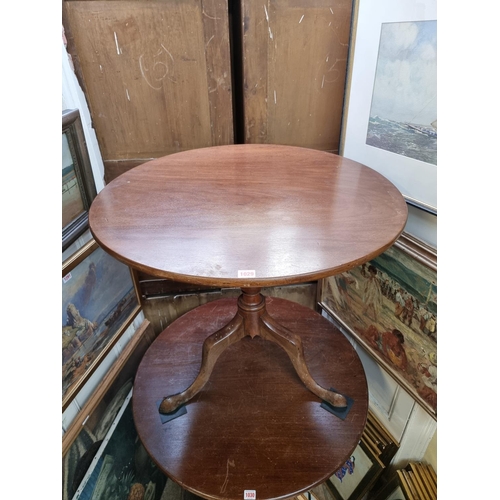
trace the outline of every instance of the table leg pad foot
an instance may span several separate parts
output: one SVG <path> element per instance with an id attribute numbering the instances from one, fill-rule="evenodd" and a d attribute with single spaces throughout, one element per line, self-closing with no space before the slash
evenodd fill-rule
<path id="1" fill-rule="evenodd" d="M 161 412 L 160 408 L 161 404 L 164 400 L 160 400 L 156 402 L 157 406 L 158 410 L 159 408 L 159 413 L 161 421 L 162 424 L 181 416 L 187 413 L 187 411 L 186 406 L 182 405 L 173 411 L 166 413 Z"/>
<path id="2" fill-rule="evenodd" d="M 321 406 L 324 409 L 333 414 L 342 420 L 346 420 L 345 419 L 349 413 L 354 401 L 353 399 L 346 395 L 343 395 L 347 402 L 347 406 L 343 407 L 335 407 L 326 401 L 322 401 Z M 330 388 L 330 391 L 338 393 L 334 388 Z"/>

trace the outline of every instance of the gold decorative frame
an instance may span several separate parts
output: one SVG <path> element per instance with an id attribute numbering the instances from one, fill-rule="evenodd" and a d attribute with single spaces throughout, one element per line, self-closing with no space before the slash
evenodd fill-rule
<path id="1" fill-rule="evenodd" d="M 352 338 L 378 363 L 433 417 L 437 419 L 437 310 L 437 251 L 411 235 L 403 233 L 393 246 L 380 256 L 364 265 L 337 276 L 321 279 L 318 288 L 318 304 L 348 336 Z M 370 277 L 367 270 L 372 266 L 378 269 L 379 287 L 381 280 L 389 278 L 392 287 L 397 286 L 400 290 L 400 295 L 410 298 L 412 306 L 405 310 L 403 316 L 398 316 L 397 305 L 393 296 L 390 301 L 385 295 L 379 303 L 380 311 L 368 308 L 366 289 Z M 389 260 L 400 268 L 398 280 L 380 271 L 384 267 L 379 263 Z M 394 348 L 402 352 L 400 361 L 389 348 L 389 342 L 396 342 L 396 335 L 400 340 Z M 429 330 L 422 326 L 422 321 L 429 316 Z M 426 285 L 429 296 L 426 304 L 423 289 Z M 411 289 L 412 281 L 414 286 L 420 283 L 418 290 Z"/>
<path id="2" fill-rule="evenodd" d="M 62 292 L 63 314 L 66 315 L 67 305 L 70 301 L 65 292 L 65 286 L 78 268 L 78 274 L 82 273 L 80 267 L 87 260 L 92 263 L 98 252 L 102 252 L 101 259 L 116 268 L 115 273 L 124 273 L 121 280 L 126 281 L 129 275 L 133 292 L 129 292 L 116 303 L 109 303 L 110 309 L 105 316 L 101 315 L 97 318 L 83 318 L 85 325 L 86 330 L 83 335 L 88 340 L 92 335 L 94 342 L 90 348 L 91 355 L 86 354 L 83 358 L 74 358 L 68 346 L 71 342 L 74 346 L 81 342 L 78 334 L 81 330 L 74 326 L 70 327 L 63 322 L 63 349 L 66 344 L 66 351 L 63 356 L 69 357 L 68 361 L 63 363 L 63 386 L 62 411 L 64 411 L 131 323 L 142 308 L 135 275 L 126 265 L 118 261 L 102 250 L 93 238 L 83 247 L 62 264 L 63 288 Z M 94 287 L 93 291 L 89 292 L 88 301 L 92 300 L 95 292 L 105 293 L 105 285 L 100 288 L 93 275 L 90 280 Z M 82 289 L 78 289 L 72 294 L 74 296 Z M 69 378 L 68 382 L 64 382 L 65 377 Z M 123 312 L 128 313 L 123 318 Z"/>

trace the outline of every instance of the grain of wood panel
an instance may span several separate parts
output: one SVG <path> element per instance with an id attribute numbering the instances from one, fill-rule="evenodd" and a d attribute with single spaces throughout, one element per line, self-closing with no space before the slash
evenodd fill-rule
<path id="1" fill-rule="evenodd" d="M 63 3 L 63 20 L 69 43 L 68 47 L 73 51 L 87 99 L 104 161 L 154 158 L 184 150 L 233 143 L 231 79 L 227 0 L 175 0 L 171 1 L 67 1 Z"/>
<path id="2" fill-rule="evenodd" d="M 104 161 L 104 167 L 105 171 L 104 180 L 106 184 L 107 184 L 113 180 L 121 174 L 149 160 L 150 159 L 135 159 L 131 160 L 110 160 Z"/>
<path id="3" fill-rule="evenodd" d="M 301 146 L 338 153 L 346 73 L 352 5 L 349 0 L 271 0 L 261 3 L 242 0 L 242 18 L 243 30 L 245 143 L 271 143 Z"/>

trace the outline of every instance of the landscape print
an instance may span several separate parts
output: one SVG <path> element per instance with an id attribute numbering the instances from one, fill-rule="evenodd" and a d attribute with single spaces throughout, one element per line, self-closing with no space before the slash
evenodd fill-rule
<path id="1" fill-rule="evenodd" d="M 68 134 L 62 133 L 62 229 L 70 223 L 85 210 L 84 204 L 75 170 L 74 162 L 68 139 Z"/>
<path id="2" fill-rule="evenodd" d="M 382 23 L 379 49 L 366 143 L 371 146 L 431 164 L 437 165 L 437 21 L 421 21 L 417 22 Z"/>
<path id="3" fill-rule="evenodd" d="M 322 301 L 327 307 L 353 334 L 375 358 L 379 360 L 423 402 L 433 411 L 437 411 L 437 291 L 436 272 L 422 264 L 397 247 L 393 246 L 377 258 L 350 271 L 325 279 L 323 284 Z"/>
<path id="4" fill-rule="evenodd" d="M 64 276 L 62 288 L 62 388 L 63 400 L 68 392 L 86 373 L 99 355 L 116 335 L 122 332 L 124 324 L 138 309 L 139 305 L 132 278 L 129 268 L 109 255 L 93 242 L 95 249 L 80 263 Z"/>

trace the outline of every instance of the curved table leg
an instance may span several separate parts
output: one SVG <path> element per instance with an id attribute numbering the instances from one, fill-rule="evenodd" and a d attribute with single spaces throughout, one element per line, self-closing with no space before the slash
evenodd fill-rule
<path id="1" fill-rule="evenodd" d="M 253 337 L 258 335 L 281 346 L 287 353 L 298 375 L 308 390 L 338 409 L 347 408 L 347 402 L 344 396 L 324 388 L 313 379 L 306 365 L 301 337 L 277 323 L 266 311 L 265 298 L 260 292 L 260 288 L 245 288 L 238 300 L 238 312 L 228 324 L 207 338 L 203 343 L 202 361 L 200 371 L 193 383 L 185 391 L 164 398 L 159 408 L 159 412 L 163 414 L 172 413 L 198 393 L 204 386 L 208 380 L 219 356 L 226 348 L 242 339 L 246 335 Z"/>
<path id="2" fill-rule="evenodd" d="M 185 390 L 181 393 L 165 397 L 160 405 L 159 410 L 160 414 L 167 414 L 172 412 L 196 395 L 204 386 L 208 380 L 212 372 L 214 366 L 221 353 L 230 345 L 237 342 L 246 335 L 243 326 L 243 318 L 237 313 L 230 322 L 222 328 L 208 337 L 203 344 L 202 360 L 200 371 L 193 383 Z"/>
<path id="3" fill-rule="evenodd" d="M 260 316 L 261 328 L 261 334 L 262 338 L 275 342 L 283 348 L 287 353 L 299 377 L 307 388 L 310 391 L 336 408 L 341 409 L 347 407 L 347 403 L 346 398 L 342 395 L 326 389 L 318 384 L 312 377 L 306 365 L 301 337 L 287 329 L 278 323 L 266 312 Z"/>

